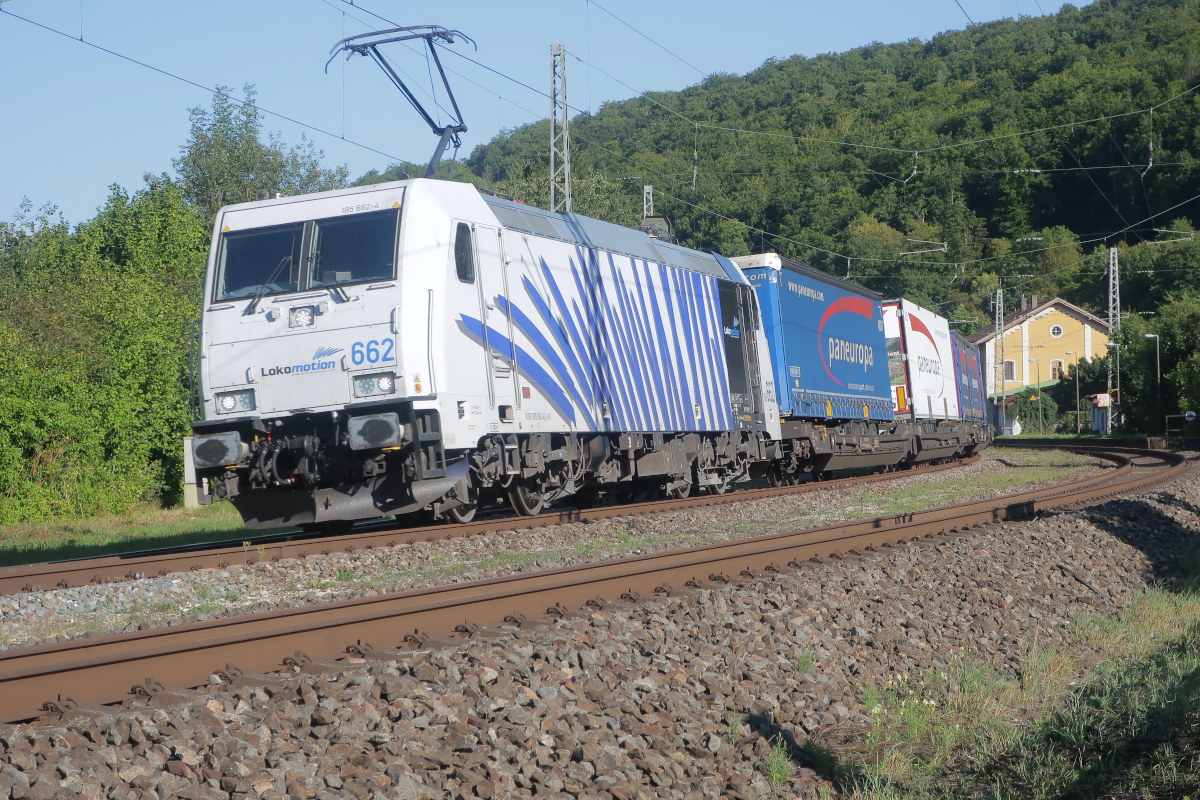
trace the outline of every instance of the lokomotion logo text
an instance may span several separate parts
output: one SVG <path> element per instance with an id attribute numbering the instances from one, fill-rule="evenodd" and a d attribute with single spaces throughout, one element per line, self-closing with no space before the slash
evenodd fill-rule
<path id="1" fill-rule="evenodd" d="M 288 366 L 276 366 L 269 368 L 260 368 L 261 375 L 265 377 L 286 374 L 303 374 L 333 370 L 336 366 L 336 361 L 329 358 L 343 350 L 339 348 L 321 347 L 317 350 L 312 358 L 311 362 Z"/>

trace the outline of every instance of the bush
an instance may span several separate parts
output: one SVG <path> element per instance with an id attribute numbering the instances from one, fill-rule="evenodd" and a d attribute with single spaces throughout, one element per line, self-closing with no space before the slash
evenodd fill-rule
<path id="1" fill-rule="evenodd" d="M 1041 410 L 1041 431 L 1047 433 L 1054 432 L 1059 416 L 1059 408 L 1049 394 L 1041 392 L 1034 388 L 1028 388 L 1012 397 L 1006 407 L 1007 420 L 1020 419 L 1023 434 L 1036 434 L 1039 429 L 1039 403 Z"/>
<path id="2" fill-rule="evenodd" d="M 197 316 L 210 233 L 171 179 L 147 177 L 146 187 L 131 197 L 117 186 L 95 218 L 72 231 L 50 212 L 0 225 L 0 359 L 6 366 L 0 373 L 0 525 L 55 516 L 75 517 L 120 512 L 148 498 L 175 499 L 182 484 L 181 440 L 189 430 L 186 384 L 190 323 Z"/>

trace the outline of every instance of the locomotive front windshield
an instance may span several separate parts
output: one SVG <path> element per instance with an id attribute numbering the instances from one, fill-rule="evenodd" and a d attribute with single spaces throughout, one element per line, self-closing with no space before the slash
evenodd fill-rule
<path id="1" fill-rule="evenodd" d="M 312 266 L 310 287 L 323 287 L 332 285 L 393 278 L 399 208 L 347 217 L 332 218 L 316 221 L 310 262 Z"/>
<path id="2" fill-rule="evenodd" d="M 282 294 L 353 283 L 393 279 L 395 271 L 399 208 L 384 210 L 223 234 L 218 266 L 216 301 Z"/>
<path id="3" fill-rule="evenodd" d="M 224 234 L 220 255 L 217 300 L 228 300 L 254 296 L 260 292 L 265 295 L 297 291 L 299 287 L 301 251 L 304 223 L 293 224 Z"/>

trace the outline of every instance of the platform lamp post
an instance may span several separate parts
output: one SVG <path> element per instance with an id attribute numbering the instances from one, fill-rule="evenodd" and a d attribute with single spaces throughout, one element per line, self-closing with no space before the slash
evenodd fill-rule
<path id="1" fill-rule="evenodd" d="M 1080 433 L 1080 415 L 1079 376 L 1079 354 L 1074 351 L 1065 351 L 1069 355 L 1076 355 L 1076 362 L 1074 371 L 1076 380 L 1076 406 L 1075 415 L 1076 419 L 1077 437 Z"/>
<path id="2" fill-rule="evenodd" d="M 1038 403 L 1039 401 L 1039 436 L 1044 436 L 1043 425 L 1042 391 L 1040 376 L 1040 360 L 1031 358 L 1027 361 L 1037 364 Z"/>
<path id="3" fill-rule="evenodd" d="M 1146 334 L 1143 336 L 1147 339 L 1153 338 L 1156 342 L 1156 418 L 1155 427 L 1159 429 L 1160 436 L 1162 432 L 1161 426 L 1162 422 L 1161 407 L 1161 371 L 1160 348 L 1160 337 L 1156 334 Z"/>

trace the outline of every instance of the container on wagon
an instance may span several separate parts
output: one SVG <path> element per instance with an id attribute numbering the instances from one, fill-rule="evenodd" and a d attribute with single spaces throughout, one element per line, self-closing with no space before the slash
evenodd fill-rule
<path id="1" fill-rule="evenodd" d="M 818 420 L 867 420 L 884 423 L 893 419 L 889 389 L 881 295 L 780 256 L 771 253 L 735 258 L 757 295 L 770 354 L 780 415 Z"/>

